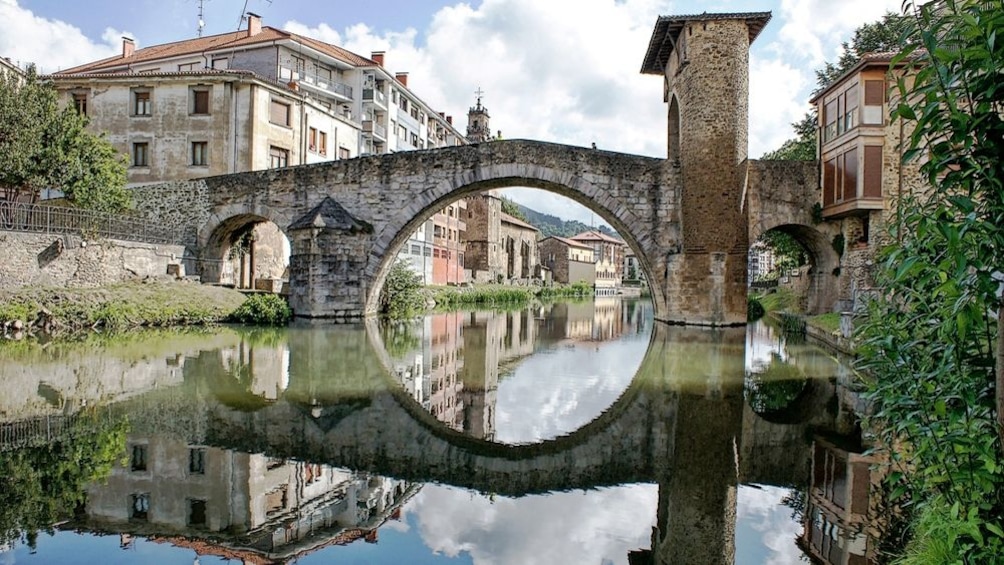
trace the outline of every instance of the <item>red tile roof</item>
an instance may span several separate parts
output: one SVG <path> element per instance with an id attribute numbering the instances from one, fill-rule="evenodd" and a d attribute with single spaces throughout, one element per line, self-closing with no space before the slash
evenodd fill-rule
<path id="1" fill-rule="evenodd" d="M 570 239 L 558 236 L 550 236 L 544 239 L 553 239 L 562 243 L 568 246 L 573 247 L 592 250 L 592 247 L 584 244 L 580 242 L 574 241 Z"/>
<path id="2" fill-rule="evenodd" d="M 622 245 L 627 245 L 624 241 L 607 235 L 595 230 L 591 230 L 575 235 L 571 239 L 581 242 L 588 241 L 600 241 Z"/>
<path id="3" fill-rule="evenodd" d="M 89 73 L 104 71 L 127 72 L 124 68 L 136 64 L 150 62 L 182 56 L 241 48 L 283 40 L 291 40 L 354 66 L 377 66 L 376 62 L 334 45 L 286 31 L 266 26 L 260 32 L 252 36 L 248 36 L 248 31 L 244 30 L 174 42 L 137 49 L 130 57 L 119 55 L 60 71 L 53 75 Z"/>
<path id="4" fill-rule="evenodd" d="M 532 225 L 515 217 L 505 213 L 502 213 L 501 218 L 502 221 L 508 223 L 516 225 L 524 228 L 529 229 L 536 231 L 540 231 L 539 229 Z"/>

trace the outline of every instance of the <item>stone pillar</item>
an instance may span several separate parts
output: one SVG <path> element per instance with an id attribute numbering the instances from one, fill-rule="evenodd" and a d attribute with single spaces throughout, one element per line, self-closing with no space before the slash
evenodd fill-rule
<path id="1" fill-rule="evenodd" d="M 290 271 L 290 305 L 296 317 L 323 318 L 359 318 L 365 316 L 368 281 L 365 277 L 364 272 L 372 245 L 372 226 L 353 217 L 331 198 L 326 198 L 323 202 L 287 228 L 291 242 Z"/>
<path id="2" fill-rule="evenodd" d="M 668 156 L 670 163 L 679 169 L 682 180 L 680 205 L 681 242 L 668 259 L 665 295 L 668 323 L 717 326 L 745 324 L 746 318 L 746 279 L 748 239 L 747 219 L 743 203 L 747 153 L 749 44 L 770 17 L 769 13 L 758 14 L 708 14 L 660 18 L 643 72 L 660 72 L 664 75 L 666 100 L 669 109 Z"/>

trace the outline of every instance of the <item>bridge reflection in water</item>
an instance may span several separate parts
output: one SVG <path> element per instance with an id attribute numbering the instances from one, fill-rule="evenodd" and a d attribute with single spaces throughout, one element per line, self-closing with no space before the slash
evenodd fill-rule
<path id="1" fill-rule="evenodd" d="M 836 397 L 840 391 L 831 380 L 809 380 L 779 405 L 752 401 L 746 360 L 756 348 L 744 329 L 700 329 L 651 325 L 645 311 L 590 305 L 559 305 L 559 312 L 461 313 L 432 316 L 415 328 L 382 329 L 374 322 L 358 325 L 301 325 L 288 330 L 232 333 L 229 345 L 188 352 L 184 360 L 171 360 L 183 377 L 177 385 L 130 395 L 102 409 L 102 417 L 128 419 L 127 463 L 114 468 L 108 480 L 89 486 L 86 511 L 67 527 L 122 534 L 125 546 L 140 535 L 228 558 L 281 562 L 328 545 L 376 539 L 378 526 L 392 518 L 423 483 L 440 483 L 508 497 L 639 483 L 658 484 L 658 507 L 650 548 L 631 553 L 631 563 L 734 563 L 737 488 L 743 484 L 790 486 L 809 484 L 813 458 L 823 460 L 809 438 L 813 432 L 852 433 L 853 416 Z M 648 348 L 630 385 L 597 418 L 563 435 L 527 444 L 508 445 L 495 442 L 495 402 L 501 372 L 537 348 L 573 342 L 598 343 L 624 333 L 651 334 Z M 795 350 L 783 362 L 797 371 L 839 377 L 840 365 L 816 353 L 801 355 Z M 815 498 L 811 510 L 826 503 Z"/>

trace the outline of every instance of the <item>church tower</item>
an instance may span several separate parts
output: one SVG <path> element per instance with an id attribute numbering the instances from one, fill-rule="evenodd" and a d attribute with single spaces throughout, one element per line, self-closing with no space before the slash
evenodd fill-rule
<path id="1" fill-rule="evenodd" d="M 470 108 L 468 114 L 468 121 L 466 139 L 468 143 L 479 143 L 491 140 L 491 131 L 489 125 L 489 121 L 490 117 L 486 108 L 482 104 L 481 99 L 484 92 L 479 88 L 475 93 L 477 98 L 476 106 Z"/>

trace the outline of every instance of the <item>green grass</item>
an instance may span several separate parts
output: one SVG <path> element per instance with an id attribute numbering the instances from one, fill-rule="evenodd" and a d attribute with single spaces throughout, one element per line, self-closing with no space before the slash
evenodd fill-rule
<path id="1" fill-rule="evenodd" d="M 838 333 L 840 329 L 841 315 L 840 313 L 833 312 L 809 317 L 806 320 L 807 325 L 821 329 L 828 333 Z"/>
<path id="2" fill-rule="evenodd" d="M 797 298 L 792 291 L 786 288 L 778 288 L 776 292 L 755 296 L 759 301 L 765 312 L 768 313 L 779 311 L 790 311 L 797 305 Z"/>
<path id="3" fill-rule="evenodd" d="M 195 284 L 177 283 L 129 283 L 96 288 L 26 288 L 9 291 L 0 291 L 0 323 L 15 320 L 31 323 L 47 311 L 58 329 L 71 331 L 92 328 L 121 329 L 142 326 L 166 326 L 200 324 L 222 321 L 244 302 L 244 295 L 234 290 Z"/>

